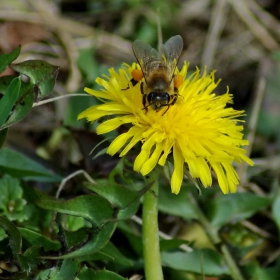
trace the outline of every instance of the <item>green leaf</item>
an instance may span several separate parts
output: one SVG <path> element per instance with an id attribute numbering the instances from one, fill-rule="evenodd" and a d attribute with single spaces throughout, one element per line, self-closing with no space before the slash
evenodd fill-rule
<path id="1" fill-rule="evenodd" d="M 24 206 L 26 202 L 22 197 L 23 191 L 20 185 L 20 183 L 18 179 L 5 175 L 4 177 L 0 179 L 0 187 L 1 191 L 0 202 L 0 210 L 2 210 L 3 215 L 5 215 L 10 221 L 17 220 L 21 222 L 25 220 L 27 218 L 26 214 L 23 210 Z"/>
<path id="2" fill-rule="evenodd" d="M 18 64 L 9 65 L 11 66 L 9 67 L 16 71 L 29 77 L 30 81 L 31 84 L 37 88 L 38 88 L 39 92 L 38 93 L 43 97 L 50 93 L 54 87 L 55 83 L 58 73 L 59 69 L 57 66 L 53 66 L 46 62 L 41 60 L 29 60 Z"/>
<path id="3" fill-rule="evenodd" d="M 105 222 L 112 218 L 113 211 L 109 202 L 103 198 L 95 195 L 84 195 L 72 199 L 67 201 L 63 201 L 51 198 L 47 199 L 42 198 L 41 200 L 37 201 L 37 205 L 42 208 L 45 209 L 57 212 L 64 214 L 82 217 L 86 219 L 94 226 L 99 227 L 103 226 Z"/>
<path id="4" fill-rule="evenodd" d="M 11 222 L 4 218 L 0 216 L 0 227 L 2 227 L 6 232 L 9 237 L 9 245 L 12 251 L 12 252 L 13 255 L 16 259 L 21 251 L 22 241 L 21 236 L 19 231 Z"/>
<path id="5" fill-rule="evenodd" d="M 19 254 L 18 256 L 18 260 L 20 264 L 22 271 L 28 272 L 28 273 L 34 268 L 43 260 L 39 258 L 41 251 L 42 251 L 40 247 L 35 246 L 27 249 L 24 253 L 25 254 Z"/>
<path id="6" fill-rule="evenodd" d="M 6 233 L 3 228 L 0 227 L 0 241 L 1 241 L 8 237 Z"/>
<path id="7" fill-rule="evenodd" d="M 5 95 L 4 95 L 0 101 L 0 113 L 1 111 L 0 118 L 0 127 L 4 124 L 8 117 L 19 95 L 20 88 L 21 84 L 21 82 L 20 78 L 17 77 L 13 79 L 13 80 L 8 87 Z"/>
<path id="8" fill-rule="evenodd" d="M 89 268 L 86 266 L 84 266 L 79 273 L 77 277 L 77 280 L 92 280 L 93 278 L 94 273 L 95 273 L 93 269 Z"/>
<path id="9" fill-rule="evenodd" d="M 161 187 L 159 193 L 159 206 L 158 204 L 159 211 L 176 216 L 178 216 L 183 218 L 187 220 L 192 219 L 196 219 L 197 217 L 196 212 L 193 205 L 190 202 L 188 198 L 188 192 L 187 188 L 182 188 L 179 193 L 178 195 L 172 194 L 170 188 L 165 187 Z"/>
<path id="10" fill-rule="evenodd" d="M 125 266 L 132 266 L 132 262 L 121 254 L 119 250 L 110 242 L 109 242 L 99 251 L 110 256 L 113 258 L 114 262 Z"/>
<path id="11" fill-rule="evenodd" d="M 53 250 L 55 251 L 60 249 L 61 248 L 61 244 L 57 241 L 53 241 L 42 235 L 41 234 L 29 229 L 25 228 L 18 227 L 18 229 L 20 232 L 22 237 L 28 241 L 32 246 L 36 246 L 43 247 L 45 251 Z"/>
<path id="12" fill-rule="evenodd" d="M 268 206 L 271 202 L 270 198 L 262 197 L 248 193 L 234 193 L 236 194 L 225 195 L 221 195 L 210 201 L 206 206 L 210 217 L 211 223 L 214 226 L 219 227 L 223 225 L 228 222 L 232 221 L 237 222 L 241 220 L 246 219 L 250 217 L 260 210 Z"/>
<path id="13" fill-rule="evenodd" d="M 247 273 L 250 274 L 250 279 L 248 276 L 248 279 L 257 280 L 279 280 L 280 270 L 280 261 L 279 256 L 276 261 L 276 265 L 265 268 L 262 267 L 261 268 L 259 263 L 255 262 L 249 266 L 249 269 L 247 265 L 246 270 L 249 270 Z"/>
<path id="14" fill-rule="evenodd" d="M 85 266 L 78 275 L 78 279 L 81 280 L 93 280 L 91 279 L 98 280 L 125 280 L 127 279 L 120 276 L 113 272 L 107 270 L 103 270 L 97 271 L 96 272 L 92 269 Z"/>
<path id="15" fill-rule="evenodd" d="M 103 260 L 109 261 L 125 266 L 132 266 L 132 262 L 120 253 L 120 251 L 109 241 L 101 250 L 94 254 L 81 258 L 79 258 L 80 261 L 84 261 Z"/>
<path id="16" fill-rule="evenodd" d="M 117 219 L 125 219 L 130 217 L 135 214 L 139 206 L 140 202 L 140 197 L 139 192 L 130 190 L 122 186 L 117 184 L 113 184 L 108 182 L 109 183 L 86 184 L 87 188 L 105 198 L 118 207 L 119 210 L 117 214 Z"/>
<path id="17" fill-rule="evenodd" d="M 65 226 L 68 230 L 72 231 L 76 231 L 84 227 L 85 225 L 85 219 L 81 217 L 69 216 L 68 214 L 66 217 Z"/>
<path id="18" fill-rule="evenodd" d="M 102 248 L 101 250 L 93 254 L 81 257 L 78 258 L 80 262 L 89 261 L 99 261 L 114 262 L 114 258 L 111 256 L 103 252 L 102 253 Z"/>
<path id="19" fill-rule="evenodd" d="M 2 147 L 4 143 L 8 132 L 8 128 L 6 128 L 1 130 L 0 131 L 0 150 L 1 148 Z"/>
<path id="20" fill-rule="evenodd" d="M 126 165 L 132 164 L 128 162 L 125 157 L 121 157 L 123 158 L 120 158 L 117 164 L 114 168 L 110 173 L 109 176 L 109 180 L 114 183 L 120 181 L 119 179 L 124 180 L 122 181 L 131 187 L 133 187 L 135 182 L 131 177 L 131 173 L 125 172 L 126 168 Z"/>
<path id="21" fill-rule="evenodd" d="M 90 240 L 86 244 L 80 248 L 74 251 L 61 256 L 53 257 L 47 257 L 45 258 L 61 259 L 66 258 L 81 257 L 86 255 L 91 254 L 101 249 L 108 241 L 113 233 L 115 229 L 115 222 L 108 222 L 113 219 L 113 211 L 109 202 L 103 198 L 99 196 L 93 195 L 83 195 L 67 201 L 62 201 L 44 197 L 37 201 L 37 205 L 42 208 L 64 214 L 82 217 L 89 221 L 92 225 L 91 234 Z"/>
<path id="22" fill-rule="evenodd" d="M 22 82 L 21 83 L 19 94 L 19 96 L 16 103 L 15 103 L 14 107 L 6 121 L 1 127 L 1 129 L 3 129 L 12 125 L 21 120 L 28 114 L 31 109 L 33 105 L 34 100 L 33 87 L 32 85 Z M 14 76 L 2 76 L 4 77 L 0 77 L 0 92 L 5 96 L 9 96 L 8 90 L 9 86 L 12 82 L 14 80 Z"/>
<path id="23" fill-rule="evenodd" d="M 226 265 L 223 260 L 223 257 L 213 250 L 207 249 L 202 250 L 194 249 L 193 252 L 162 252 L 161 255 L 162 264 L 163 266 L 178 270 L 196 273 L 214 276 L 224 275 L 225 274 L 229 275 L 229 271 Z"/>
<path id="24" fill-rule="evenodd" d="M 79 267 L 78 261 L 74 259 L 65 259 L 67 260 L 63 260 L 61 267 L 59 261 L 56 266 L 44 271 L 39 273 L 37 277 L 34 279 L 39 280 L 72 280 L 76 279 L 76 274 L 78 273 Z"/>
<path id="25" fill-rule="evenodd" d="M 19 46 L 15 48 L 11 53 L 5 54 L 0 55 L 0 73 L 1 73 L 5 70 L 8 65 L 12 63 L 12 61 L 13 61 L 19 56 L 21 47 Z"/>
<path id="26" fill-rule="evenodd" d="M 278 233 L 280 237 L 280 214 L 279 216 L 280 210 L 280 196 L 277 196 L 273 203 L 272 208 L 272 213 L 273 217 L 278 229 Z"/>
<path id="27" fill-rule="evenodd" d="M 8 148 L 5 147 L 0 150 L 0 167 L 2 174 L 6 173 L 11 175 L 14 177 L 22 178 L 27 180 L 31 180 L 31 179 L 39 181 L 58 182 L 62 180 L 62 178 L 48 170 L 41 165 L 34 161 L 19 153 Z"/>
<path id="28" fill-rule="evenodd" d="M 72 231 L 64 230 L 64 235 L 65 243 L 68 248 L 73 248 L 74 246 L 78 247 L 80 243 L 81 244 L 84 244 L 88 239 L 89 232 L 87 229 L 83 228 L 76 231 Z"/>

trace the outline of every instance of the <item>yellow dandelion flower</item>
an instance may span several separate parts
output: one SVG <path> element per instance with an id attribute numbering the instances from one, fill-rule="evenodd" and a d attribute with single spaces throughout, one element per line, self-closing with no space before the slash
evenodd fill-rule
<path id="1" fill-rule="evenodd" d="M 215 82 L 214 72 L 207 74 L 206 68 L 201 76 L 198 68 L 192 75 L 187 76 L 188 66 L 186 62 L 180 71 L 176 68 L 175 72 L 184 78 L 183 82 L 179 89 L 178 101 L 163 114 L 164 110 L 156 112 L 149 106 L 147 112 L 143 110 L 142 97 L 139 83 L 134 86 L 127 87 L 131 78 L 132 71 L 141 67 L 135 63 L 131 65 L 125 64 L 118 72 L 113 69 L 109 69 L 109 76 L 95 79 L 97 83 L 104 88 L 100 91 L 85 88 L 86 92 L 104 101 L 102 105 L 96 105 L 87 109 L 79 115 L 78 119 L 86 118 L 89 122 L 93 122 L 104 116 L 111 117 L 97 126 L 97 134 L 103 134 L 116 129 L 123 124 L 130 124 L 128 131 L 118 136 L 108 147 L 107 153 L 113 155 L 120 151 L 120 157 L 126 155 L 138 142 L 142 143 L 141 150 L 134 162 L 134 170 L 146 175 L 154 169 L 157 164 L 165 166 L 168 155 L 172 154 L 174 162 L 174 168 L 171 180 L 171 188 L 173 193 L 178 194 L 182 184 L 184 172 L 184 165 L 186 164 L 192 177 L 200 179 L 204 187 L 212 186 L 211 170 L 216 174 L 219 185 L 223 193 L 235 192 L 239 181 L 238 175 L 232 165 L 233 162 L 241 163 L 243 161 L 253 166 L 252 160 L 247 157 L 242 146 L 248 145 L 248 141 L 243 139 L 243 127 L 240 123 L 239 117 L 244 115 L 244 111 L 238 111 L 226 106 L 233 103 L 232 96 L 228 91 L 222 95 L 218 96 L 213 92 L 219 82 Z"/>

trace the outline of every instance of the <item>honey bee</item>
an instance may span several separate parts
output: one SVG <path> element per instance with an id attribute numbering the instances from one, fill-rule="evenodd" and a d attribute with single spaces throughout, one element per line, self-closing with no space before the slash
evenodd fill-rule
<path id="1" fill-rule="evenodd" d="M 134 86 L 144 78 L 140 85 L 141 92 L 143 96 L 142 101 L 146 114 L 149 106 L 150 107 L 157 112 L 161 110 L 165 107 L 167 107 L 163 115 L 167 112 L 170 107 L 176 103 L 179 93 L 178 89 L 183 81 L 183 77 L 180 75 L 174 75 L 174 72 L 177 65 L 178 58 L 179 58 L 183 48 L 183 41 L 181 36 L 177 35 L 170 38 L 161 48 L 159 52 L 157 51 L 149 45 L 141 41 L 137 40 L 133 43 L 133 52 L 142 70 L 136 69 L 132 71 L 132 85 Z"/>

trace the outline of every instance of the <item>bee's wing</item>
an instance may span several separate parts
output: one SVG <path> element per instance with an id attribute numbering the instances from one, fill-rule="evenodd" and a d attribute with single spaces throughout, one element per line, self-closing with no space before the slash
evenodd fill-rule
<path id="1" fill-rule="evenodd" d="M 149 71 L 148 67 L 149 65 L 148 61 L 149 62 L 155 58 L 158 59 L 159 57 L 159 55 L 157 51 L 149 45 L 146 43 L 139 40 L 134 41 L 134 42 L 132 46 L 134 54 L 142 70 L 145 77 L 148 75 Z"/>
<path id="2" fill-rule="evenodd" d="M 181 36 L 179 35 L 177 35 L 172 37 L 162 46 L 161 50 L 164 62 L 165 60 L 169 70 L 169 77 L 171 81 L 175 69 L 177 65 L 178 58 L 180 57 L 183 47 L 183 41 Z"/>

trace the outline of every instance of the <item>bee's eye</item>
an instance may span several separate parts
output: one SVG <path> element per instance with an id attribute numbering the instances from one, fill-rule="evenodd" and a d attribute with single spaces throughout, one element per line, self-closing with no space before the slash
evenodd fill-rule
<path id="1" fill-rule="evenodd" d="M 153 100 L 157 99 L 157 97 L 158 93 L 156 92 L 150 92 L 147 97 L 147 99 L 149 103 L 153 103 Z"/>
<path id="2" fill-rule="evenodd" d="M 149 103 L 153 103 L 159 101 L 164 102 L 162 103 L 169 102 L 170 98 L 170 95 L 166 92 L 160 92 L 162 93 L 154 92 L 150 92 L 147 97 L 147 99 Z"/>

